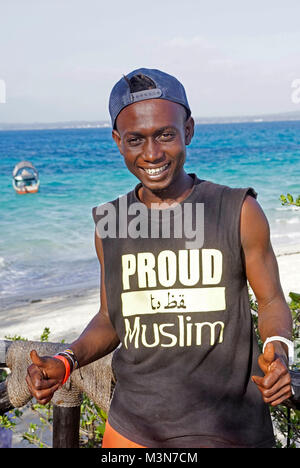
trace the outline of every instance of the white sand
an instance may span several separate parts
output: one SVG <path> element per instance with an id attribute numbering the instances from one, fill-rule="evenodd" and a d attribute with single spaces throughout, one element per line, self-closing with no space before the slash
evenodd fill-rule
<path id="1" fill-rule="evenodd" d="M 300 293 L 300 245 L 289 246 L 285 247 L 277 247 L 273 245 L 273 247 L 277 260 L 279 271 L 280 279 L 283 291 L 285 295 L 287 302 L 291 300 L 288 296 L 289 292 L 293 292 Z"/>
<path id="2" fill-rule="evenodd" d="M 300 293 L 300 252 L 296 254 L 283 254 L 277 257 L 278 264 L 281 284 L 287 301 L 289 302 L 291 300 L 288 296 L 289 292 L 293 292 Z"/>
<path id="3" fill-rule="evenodd" d="M 44 300 L 15 308 L 10 309 L 1 313 L 1 322 L 0 339 L 4 339 L 5 336 L 11 336 L 18 335 L 31 340 L 39 340 L 42 333 L 46 326 L 50 329 L 49 341 L 60 342 L 63 338 L 67 342 L 74 340 L 83 330 L 92 318 L 98 311 L 100 306 L 99 293 L 98 289 L 75 295 L 69 294 L 62 296 L 51 297 Z"/>

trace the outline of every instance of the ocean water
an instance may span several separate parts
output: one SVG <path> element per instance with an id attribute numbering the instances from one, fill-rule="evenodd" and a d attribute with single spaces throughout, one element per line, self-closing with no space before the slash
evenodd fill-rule
<path id="1" fill-rule="evenodd" d="M 99 267 L 94 247 L 94 225 L 91 211 L 94 206 L 117 197 L 133 188 L 138 181 L 127 169 L 112 139 L 110 128 L 86 129 L 17 131 L 0 131 L 0 293 L 1 309 L 39 299 L 47 295 L 98 287 L 100 279 Z M 280 194 L 290 193 L 297 197 L 300 193 L 300 121 L 284 122 L 197 125 L 194 138 L 187 151 L 186 171 L 197 173 L 198 177 L 234 187 L 252 186 L 258 194 L 258 199 L 270 223 L 272 242 L 275 248 L 284 247 L 292 251 L 300 247 L 300 210 L 294 207 L 283 207 L 279 199 Z M 38 194 L 17 195 L 12 186 L 12 169 L 21 160 L 30 160 L 39 171 L 41 185 Z"/>

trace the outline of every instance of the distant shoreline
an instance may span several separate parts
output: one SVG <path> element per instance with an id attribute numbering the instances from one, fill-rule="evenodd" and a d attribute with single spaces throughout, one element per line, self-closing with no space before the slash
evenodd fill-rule
<path id="1" fill-rule="evenodd" d="M 110 122 L 106 120 L 102 120 L 100 121 L 75 121 L 53 122 L 43 122 L 21 123 L 0 123 L 0 131 L 36 130 L 83 129 L 107 128 L 111 128 Z M 207 117 L 195 117 L 195 123 L 200 125 L 217 124 L 261 123 L 284 122 L 296 122 L 300 121 L 300 112 L 288 112 L 286 113 L 261 115 L 243 116 Z"/>

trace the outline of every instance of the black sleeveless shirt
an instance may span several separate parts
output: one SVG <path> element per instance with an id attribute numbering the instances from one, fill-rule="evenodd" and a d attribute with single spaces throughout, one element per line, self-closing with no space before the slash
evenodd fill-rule
<path id="1" fill-rule="evenodd" d="M 194 179 L 194 185 L 190 194 L 176 209 L 161 210 L 149 209 L 139 201 L 137 194 L 141 184 L 124 196 L 104 205 L 93 208 L 93 217 L 103 243 L 106 293 L 110 318 L 121 342 L 113 357 L 113 370 L 117 381 L 109 413 L 109 424 L 123 436 L 143 446 L 165 448 L 224 447 L 270 447 L 275 443 L 269 410 L 256 386 L 251 380 L 251 375 L 262 375 L 257 362 L 259 352 L 251 316 L 240 235 L 240 220 L 241 208 L 246 195 L 257 196 L 253 188 L 233 188 L 198 179 L 194 174 L 190 174 Z M 191 232 L 199 231 L 200 209 L 197 225 L 197 208 L 204 207 L 202 222 L 203 238 L 201 244 L 191 244 Z M 167 213 L 171 222 L 161 219 Z"/>

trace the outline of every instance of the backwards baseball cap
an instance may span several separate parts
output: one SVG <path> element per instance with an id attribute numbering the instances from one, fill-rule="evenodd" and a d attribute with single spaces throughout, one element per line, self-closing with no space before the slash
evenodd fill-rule
<path id="1" fill-rule="evenodd" d="M 116 83 L 111 92 L 109 100 L 109 110 L 113 129 L 115 126 L 115 122 L 118 115 L 125 107 L 136 102 L 149 99 L 163 99 L 180 104 L 185 107 L 189 116 L 191 115 L 191 111 L 188 102 L 184 87 L 175 77 L 159 70 L 155 69 L 140 68 L 131 72 L 125 77 L 124 76 Z M 151 79 L 156 86 L 151 89 L 147 89 L 135 92 L 131 92 L 130 85 L 130 79 L 136 75 L 143 75 Z"/>

